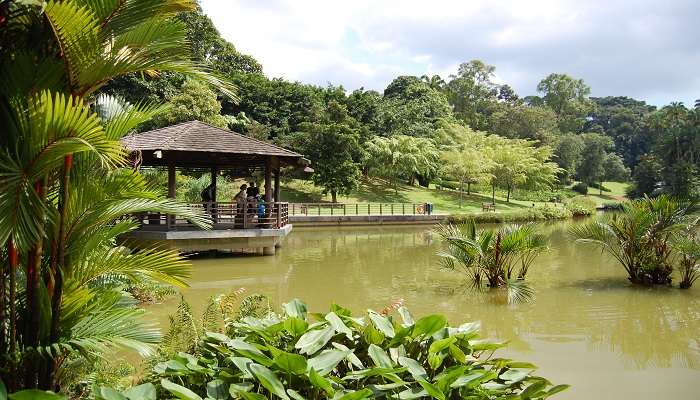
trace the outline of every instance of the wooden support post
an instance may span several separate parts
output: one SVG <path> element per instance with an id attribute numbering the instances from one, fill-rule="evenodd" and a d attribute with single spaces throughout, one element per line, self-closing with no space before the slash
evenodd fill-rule
<path id="1" fill-rule="evenodd" d="M 173 199 L 176 197 L 176 172 L 174 163 L 168 163 L 168 198 Z M 170 230 L 171 226 L 175 224 L 175 215 L 167 215 L 166 220 L 167 229 Z"/>
<path id="2" fill-rule="evenodd" d="M 217 193 L 217 179 L 219 171 L 218 167 L 214 166 L 216 167 L 211 167 L 211 174 L 212 196 L 211 205 L 210 207 L 211 211 L 211 215 L 214 223 L 218 223 L 218 216 Z"/>
<path id="3" fill-rule="evenodd" d="M 272 189 L 272 157 L 268 157 L 266 161 L 265 172 L 265 202 L 267 203 L 272 202 L 272 194 L 273 196 Z"/>
<path id="4" fill-rule="evenodd" d="M 274 169 L 275 170 L 274 177 L 274 200 L 275 202 L 279 202 L 281 201 L 280 194 L 280 171 L 279 162 L 275 163 L 277 164 Z"/>

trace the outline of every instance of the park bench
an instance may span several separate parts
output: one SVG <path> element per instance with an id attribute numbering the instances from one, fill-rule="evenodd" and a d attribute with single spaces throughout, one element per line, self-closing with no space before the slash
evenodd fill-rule
<path id="1" fill-rule="evenodd" d="M 496 205 L 493 203 L 482 203 L 482 211 L 491 211 L 495 212 L 496 210 Z"/>

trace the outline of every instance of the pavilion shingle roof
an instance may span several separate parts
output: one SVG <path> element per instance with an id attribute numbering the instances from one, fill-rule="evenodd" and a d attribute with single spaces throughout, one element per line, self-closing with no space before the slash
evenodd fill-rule
<path id="1" fill-rule="evenodd" d="M 128 150 L 135 151 L 139 150 L 146 151 L 153 150 L 218 153 L 258 155 L 301 158 L 302 155 L 280 147 L 264 142 L 224 129 L 216 127 L 200 121 L 195 120 L 132 135 L 123 138 L 122 143 Z"/>

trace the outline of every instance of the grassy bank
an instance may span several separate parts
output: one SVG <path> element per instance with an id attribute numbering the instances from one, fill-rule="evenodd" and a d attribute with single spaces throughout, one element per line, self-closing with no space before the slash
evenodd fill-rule
<path id="1" fill-rule="evenodd" d="M 600 196 L 597 189 L 592 189 L 588 196 L 581 196 L 567 188 L 557 191 L 557 195 L 564 198 L 563 203 L 532 200 L 524 200 L 511 197 L 509 203 L 501 192 L 497 191 L 495 199 L 496 212 L 482 212 L 482 203 L 491 203 L 491 194 L 487 187 L 478 187 L 470 194 L 463 193 L 460 207 L 460 192 L 446 188 L 436 189 L 432 184 L 430 188 L 405 185 L 400 185 L 395 189 L 385 181 L 380 179 L 367 179 L 362 181 L 358 189 L 348 196 L 338 196 L 338 202 L 343 203 L 434 203 L 435 213 L 453 215 L 457 219 L 465 215 L 474 217 L 485 222 L 501 222 L 515 220 L 536 220 L 566 218 L 572 216 L 565 205 L 570 204 L 572 209 L 587 205 L 598 205 L 624 200 L 624 190 L 628 184 L 613 182 L 606 182 L 604 187 L 611 190 Z M 282 201 L 301 203 L 323 203 L 330 202 L 330 196 L 322 194 L 322 189 L 314 186 L 311 182 L 299 180 L 290 180 L 282 183 Z M 521 193 L 522 197 L 539 198 L 550 198 L 548 194 Z M 577 203 L 578 207 L 573 207 L 573 203 Z"/>

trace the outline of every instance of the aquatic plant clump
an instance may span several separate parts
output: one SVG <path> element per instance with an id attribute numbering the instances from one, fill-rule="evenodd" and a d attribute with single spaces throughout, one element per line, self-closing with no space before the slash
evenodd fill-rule
<path id="1" fill-rule="evenodd" d="M 311 314 L 304 303 L 296 299 L 284 305 L 282 315 L 271 313 L 262 318 L 246 317 L 234 324 L 227 334 L 207 332 L 193 354 L 180 353 L 172 359 L 155 365 L 153 382 L 137 387 L 155 398 L 156 392 L 184 399 L 227 398 L 260 399 L 278 397 L 284 399 L 303 399 L 336 398 L 341 399 L 396 398 L 404 399 L 425 398 L 445 399 L 454 398 L 487 399 L 504 398 L 543 399 L 566 389 L 568 385 L 552 385 L 547 379 L 533 375 L 534 365 L 493 356 L 495 351 L 506 344 L 479 338 L 479 323 L 466 323 L 456 327 L 449 326 L 443 315 L 431 315 L 415 320 L 406 308 L 400 306 L 396 311 L 398 318 L 369 310 L 364 316 L 356 316 L 348 309 L 333 304 L 326 314 Z"/>

